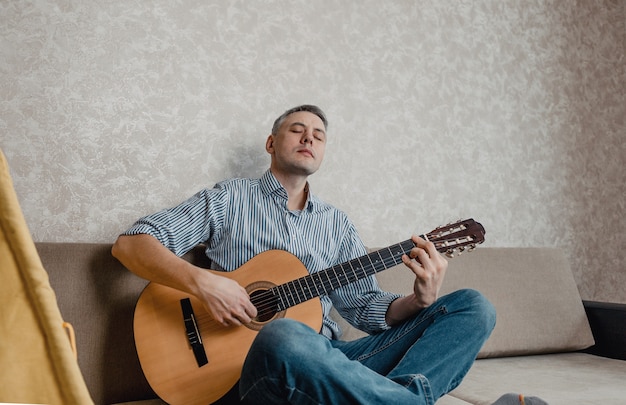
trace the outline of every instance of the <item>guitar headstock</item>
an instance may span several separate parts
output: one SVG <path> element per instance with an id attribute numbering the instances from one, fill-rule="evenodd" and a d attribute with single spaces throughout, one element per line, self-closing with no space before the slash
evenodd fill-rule
<path id="1" fill-rule="evenodd" d="M 475 249 L 476 245 L 480 244 L 484 242 L 485 229 L 481 224 L 470 218 L 465 220 L 439 227 L 424 236 L 425 238 L 434 243 L 436 248 L 439 252 L 444 253 L 449 257 L 453 257 L 455 252 L 459 254 L 465 251 L 471 251 Z"/>

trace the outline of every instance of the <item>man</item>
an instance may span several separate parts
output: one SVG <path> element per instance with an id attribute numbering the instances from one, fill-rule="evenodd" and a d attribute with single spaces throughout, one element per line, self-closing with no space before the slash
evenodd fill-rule
<path id="1" fill-rule="evenodd" d="M 239 385 L 240 397 L 243 403 L 342 404 L 431 404 L 460 383 L 495 324 L 495 311 L 489 302 L 475 290 L 462 290 L 444 297 L 438 296 L 448 262 L 438 253 L 433 244 L 414 236 L 415 247 L 402 260 L 415 275 L 414 293 L 406 296 L 381 291 L 373 276 L 321 296 L 324 317 L 321 333 L 293 320 L 280 319 L 267 324 L 258 334 L 246 358 Z M 206 254 L 220 270 L 233 271 L 259 253 L 271 249 L 284 249 L 296 255 L 310 272 L 316 272 L 365 254 L 365 246 L 345 214 L 320 200 L 310 192 L 307 180 L 319 168 L 325 154 L 327 123 L 325 115 L 317 106 L 304 105 L 288 110 L 276 120 L 266 142 L 266 150 L 271 156 L 270 169 L 259 179 L 237 179 L 221 182 L 212 189 L 205 189 L 178 206 L 138 220 L 113 246 L 113 255 L 140 277 L 184 291 L 197 297 L 216 320 L 226 327 L 249 323 L 258 314 L 245 289 L 230 279 L 209 273 L 179 258 L 200 242 L 206 243 Z M 372 335 L 352 342 L 339 341 L 340 329 L 328 315 L 332 305 L 353 325 Z"/>

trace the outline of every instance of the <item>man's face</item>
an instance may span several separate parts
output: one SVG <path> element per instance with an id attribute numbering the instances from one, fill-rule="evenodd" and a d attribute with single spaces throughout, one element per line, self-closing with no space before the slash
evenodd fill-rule
<path id="1" fill-rule="evenodd" d="M 297 112 L 288 116 L 281 125 L 277 134 L 269 136 L 266 145 L 266 149 L 272 156 L 272 169 L 283 174 L 311 175 L 319 169 L 324 156 L 326 140 L 325 126 L 318 116 L 309 112 Z"/>

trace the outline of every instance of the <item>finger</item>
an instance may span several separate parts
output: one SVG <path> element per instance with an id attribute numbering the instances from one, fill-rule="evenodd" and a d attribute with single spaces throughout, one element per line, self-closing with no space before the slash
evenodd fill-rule
<path id="1" fill-rule="evenodd" d="M 411 238 L 416 247 L 425 249 L 430 242 L 421 237 L 417 235 L 413 235 L 412 238 Z"/>
<path id="2" fill-rule="evenodd" d="M 428 265 L 431 258 L 429 251 L 423 248 L 419 247 L 414 247 L 409 253 L 408 255 L 410 259 L 412 259 L 416 262 L 423 267 L 424 267 Z"/>
<path id="3" fill-rule="evenodd" d="M 434 243 L 428 240 L 422 238 L 418 236 L 414 235 L 412 238 L 412 240 L 415 244 L 417 248 L 420 248 L 426 250 L 429 254 L 432 257 L 436 256 L 438 252 Z"/>
<path id="4" fill-rule="evenodd" d="M 426 251 L 428 255 L 429 259 L 435 260 L 435 263 L 447 265 L 447 261 L 443 255 L 439 252 L 436 246 L 433 242 L 426 240 L 418 236 L 413 236 L 412 240 L 415 244 L 417 249 L 422 249 Z M 414 257 L 419 257 L 416 252 Z"/>
<path id="5" fill-rule="evenodd" d="M 256 316 L 256 308 L 252 307 L 254 310 L 254 315 L 252 315 L 247 311 L 251 311 L 245 303 L 237 309 L 232 311 L 229 319 L 231 324 L 239 326 L 243 324 L 247 324 L 251 322 L 253 317 Z"/>
<path id="6" fill-rule="evenodd" d="M 436 245 L 432 242 L 428 241 L 426 245 L 425 249 L 428 253 L 431 258 L 436 258 L 443 257 L 439 251 L 437 249 Z"/>
<path id="7" fill-rule="evenodd" d="M 242 324 L 247 324 L 251 322 L 252 318 L 244 310 L 243 312 L 237 315 L 237 320 Z"/>
<path id="8" fill-rule="evenodd" d="M 257 316 L 257 309 L 251 301 L 248 301 L 245 306 L 245 312 L 248 317 L 249 315 L 249 318 L 253 318 Z"/>
<path id="9" fill-rule="evenodd" d="M 222 324 L 227 327 L 235 326 L 239 326 L 242 325 L 243 322 L 238 317 L 234 316 L 229 316 L 231 317 L 225 318 L 222 322 Z"/>
<path id="10" fill-rule="evenodd" d="M 403 255 L 402 258 L 404 264 L 413 272 L 415 276 L 421 279 L 423 279 L 426 275 L 426 271 L 424 268 L 421 263 L 420 263 L 416 260 L 411 259 L 408 255 Z"/>
<path id="11" fill-rule="evenodd" d="M 421 248 L 416 248 L 416 256 L 415 260 L 419 262 L 422 266 L 422 267 L 426 267 L 430 265 L 431 263 L 431 256 L 429 251 L 425 249 Z"/>
<path id="12" fill-rule="evenodd" d="M 249 323 L 251 319 L 247 315 L 243 309 L 236 311 L 232 308 L 225 307 L 218 312 L 214 314 L 214 320 L 220 324 L 226 327 L 233 326 L 238 326 L 244 323 Z"/>

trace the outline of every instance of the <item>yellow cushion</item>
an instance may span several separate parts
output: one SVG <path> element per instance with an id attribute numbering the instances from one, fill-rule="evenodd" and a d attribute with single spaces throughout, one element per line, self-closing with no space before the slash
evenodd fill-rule
<path id="1" fill-rule="evenodd" d="M 77 404 L 93 404 L 79 369 L 53 292 L 34 245 L 14 191 L 6 159 L 0 149 L 0 366 L 0 402 L 16 403 Z"/>

